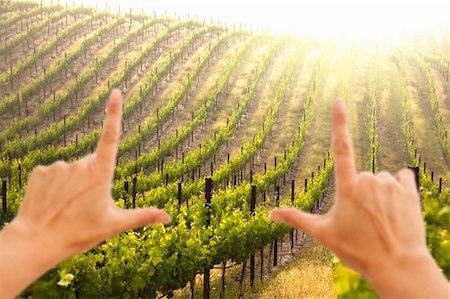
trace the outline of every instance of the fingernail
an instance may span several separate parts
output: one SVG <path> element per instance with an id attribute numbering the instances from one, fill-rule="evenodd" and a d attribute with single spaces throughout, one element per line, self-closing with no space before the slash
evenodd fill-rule
<path id="1" fill-rule="evenodd" d="M 284 218 L 282 214 L 274 211 L 272 211 L 269 215 L 269 219 L 272 221 L 279 222 L 283 222 Z"/>
<path id="2" fill-rule="evenodd" d="M 343 112 L 345 109 L 344 104 L 341 98 L 339 97 L 338 97 L 335 102 L 334 105 L 334 110 L 337 112 Z"/>
<path id="3" fill-rule="evenodd" d="M 112 101 L 121 101 L 122 97 L 122 94 L 120 90 L 118 89 L 113 89 L 111 93 L 110 103 Z"/>

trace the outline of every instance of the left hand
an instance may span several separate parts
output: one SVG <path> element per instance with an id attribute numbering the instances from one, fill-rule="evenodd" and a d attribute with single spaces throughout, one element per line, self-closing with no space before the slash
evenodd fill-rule
<path id="1" fill-rule="evenodd" d="M 42 166 L 36 167 L 30 176 L 24 201 L 16 217 L 0 234 L 0 287 L 0 297 L 16 296 L 17 292 L 3 293 L 7 288 L 24 278 L 19 288 L 23 288 L 46 271 L 69 256 L 84 252 L 106 239 L 126 230 L 158 222 L 167 223 L 171 221 L 170 215 L 161 210 L 151 208 L 130 210 L 124 210 L 116 206 L 112 198 L 111 190 L 120 131 L 122 103 L 122 97 L 119 91 L 115 90 L 111 94 L 103 131 L 96 152 L 70 164 L 60 161 L 46 167 Z M 31 265 L 29 272 L 35 272 L 34 275 L 18 274 L 28 267 L 27 263 Z M 29 256 L 33 253 L 38 256 Z"/>

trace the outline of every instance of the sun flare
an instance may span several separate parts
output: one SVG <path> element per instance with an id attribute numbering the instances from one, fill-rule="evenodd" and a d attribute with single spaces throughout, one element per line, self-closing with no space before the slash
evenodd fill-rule
<path id="1" fill-rule="evenodd" d="M 130 0 L 95 0 L 71 1 L 67 0 L 68 5 L 87 5 L 122 13 L 127 12 L 131 9 L 135 12 L 143 12 L 159 16 L 164 15 L 173 16 L 181 18 L 195 18 L 232 27 L 244 27 L 259 32 L 269 32 L 275 34 L 289 34 L 326 40 L 333 40 L 346 41 L 350 40 L 377 41 L 390 41 L 396 43 L 403 37 L 410 37 L 415 34 L 432 34 L 440 37 L 444 34 L 448 35 L 449 27 L 448 17 L 450 13 L 450 3 L 445 1 L 340 1 L 285 0 L 281 1 L 269 0 L 264 1 L 248 0 L 237 1 L 211 0 L 207 1 L 203 0 L 185 1 L 178 0 L 156 1 Z"/>

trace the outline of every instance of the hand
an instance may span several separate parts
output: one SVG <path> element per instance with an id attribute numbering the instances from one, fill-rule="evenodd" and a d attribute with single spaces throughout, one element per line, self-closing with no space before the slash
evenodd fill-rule
<path id="1" fill-rule="evenodd" d="M 122 97 L 119 91 L 114 90 L 111 95 L 107 110 L 107 114 L 103 131 L 95 153 L 71 164 L 59 161 L 47 167 L 39 166 L 33 171 L 29 179 L 25 197 L 16 217 L 0 234 L 0 297 L 3 298 L 17 295 L 22 289 L 43 273 L 67 257 L 84 252 L 106 239 L 122 231 L 158 222 L 166 223 L 171 221 L 170 216 L 161 210 L 151 209 L 122 210 L 115 205 L 111 195 L 112 180 L 120 132 Z M 23 265 L 17 259 L 22 259 Z M 30 256 L 33 252 L 35 256 Z"/>
<path id="2" fill-rule="evenodd" d="M 326 215 L 314 215 L 290 208 L 278 209 L 273 211 L 270 216 L 272 220 L 286 223 L 309 234 L 335 253 L 346 265 L 363 274 L 373 285 L 381 296 L 397 298 L 443 298 L 450 295 L 450 287 L 434 262 L 426 247 L 425 232 L 420 209 L 420 200 L 413 172 L 407 169 L 401 170 L 395 177 L 386 172 L 381 172 L 376 176 L 367 172 L 357 173 L 355 166 L 352 145 L 348 131 L 346 113 L 342 102 L 338 100 L 333 106 L 332 146 L 335 162 L 336 193 L 334 205 Z M 429 284 L 424 283 L 424 279 L 431 279 L 435 279 Z M 440 292 L 434 292 L 439 286 L 441 281 Z"/>

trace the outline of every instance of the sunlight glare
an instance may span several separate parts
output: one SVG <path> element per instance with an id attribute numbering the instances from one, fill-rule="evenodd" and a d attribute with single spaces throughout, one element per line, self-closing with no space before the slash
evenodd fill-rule
<path id="1" fill-rule="evenodd" d="M 431 31 L 438 35 L 448 31 L 449 26 L 450 2 L 446 1 L 406 1 L 402 0 L 388 1 L 375 1 L 371 0 L 347 1 L 330 0 L 326 1 L 298 0 L 267 0 L 263 1 L 251 0 L 193 0 L 189 1 L 173 0 L 126 0 L 87 0 L 79 1 L 66 0 L 68 4 L 96 6 L 100 9 L 107 7 L 112 11 L 128 12 L 131 7 L 136 14 L 142 11 L 148 14 L 174 16 L 184 18 L 195 18 L 211 23 L 225 25 L 229 27 L 242 27 L 259 32 L 268 32 L 274 34 L 290 34 L 302 37 L 309 37 L 327 40 L 369 40 L 374 41 L 381 40 L 398 43 L 401 36 L 409 36 Z"/>

